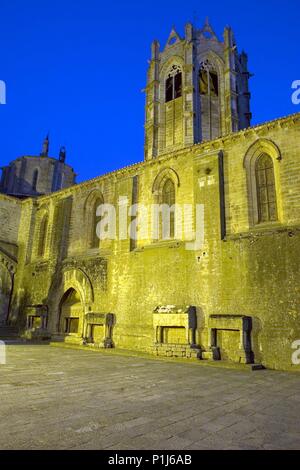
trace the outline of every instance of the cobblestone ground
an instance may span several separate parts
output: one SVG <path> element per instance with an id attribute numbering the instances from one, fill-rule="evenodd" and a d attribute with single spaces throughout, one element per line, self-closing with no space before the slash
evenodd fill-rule
<path id="1" fill-rule="evenodd" d="M 56 348 L 49 346 L 9 345 L 7 349 L 7 365 L 0 365 L 0 391 L 1 401 L 0 424 L 0 449 L 220 449 L 300 449 L 300 375 L 273 371 L 252 371 L 215 368 L 197 364 L 159 361 L 137 357 L 131 357 L 87 351 Z"/>

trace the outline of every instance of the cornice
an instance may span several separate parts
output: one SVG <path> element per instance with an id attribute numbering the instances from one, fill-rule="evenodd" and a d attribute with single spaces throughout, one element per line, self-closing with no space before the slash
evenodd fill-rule
<path id="1" fill-rule="evenodd" d="M 285 117 L 278 118 L 268 122 L 252 126 L 246 129 L 230 133 L 213 140 L 209 140 L 171 151 L 166 150 L 165 152 L 161 153 L 159 157 L 145 161 L 138 162 L 124 167 L 118 170 L 112 171 L 72 186 L 44 196 L 40 196 L 34 199 L 39 202 L 43 202 L 69 196 L 80 191 L 84 191 L 97 183 L 103 182 L 110 178 L 115 182 L 119 179 L 130 176 L 138 173 L 148 166 L 159 165 L 175 158 L 179 158 L 188 153 L 194 155 L 202 151 L 206 153 L 213 152 L 226 146 L 236 140 L 242 139 L 246 139 L 250 136 L 259 135 L 275 128 L 284 128 L 293 126 L 296 122 L 300 121 L 300 113 L 296 113 Z M 26 204 L 27 201 L 34 198 L 28 198 L 23 201 L 17 201 L 21 204 Z M 10 200 L 16 200 L 15 198 L 9 197 Z"/>

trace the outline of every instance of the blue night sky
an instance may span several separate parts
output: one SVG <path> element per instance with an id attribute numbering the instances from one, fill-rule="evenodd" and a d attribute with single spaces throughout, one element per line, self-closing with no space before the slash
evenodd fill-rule
<path id="1" fill-rule="evenodd" d="M 222 38 L 224 26 L 228 24 L 233 28 L 239 50 L 245 49 L 249 56 L 249 70 L 256 75 L 251 80 L 253 124 L 262 122 L 300 111 L 300 107 L 291 103 L 291 83 L 300 78 L 299 62 L 300 56 L 299 38 L 300 0 L 265 0 L 244 2 L 240 0 L 203 2 L 192 0 L 112 1 L 88 0 L 0 0 L 0 46 L 1 50 L 0 79 L 7 83 L 7 105 L 0 105 L 0 167 L 21 154 L 40 154 L 42 141 L 46 133 L 50 131 L 50 156 L 58 156 L 60 144 L 67 146 L 67 162 L 73 166 L 78 175 L 79 182 L 143 159 L 144 119 L 144 95 L 141 91 L 146 83 L 147 60 L 150 56 L 150 44 L 156 37 L 164 47 L 173 24 L 182 36 L 185 22 L 191 21 L 201 28 L 207 15 L 218 37 Z"/>

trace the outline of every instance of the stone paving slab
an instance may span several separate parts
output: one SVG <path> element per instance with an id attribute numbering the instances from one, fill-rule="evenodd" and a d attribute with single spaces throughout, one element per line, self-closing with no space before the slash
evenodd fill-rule
<path id="1" fill-rule="evenodd" d="M 1 400 L 0 423 L 0 449 L 166 449 L 300 449 L 300 374 L 264 370 L 258 371 L 201 367 L 197 363 L 160 361 L 145 357 L 111 354 L 96 354 L 90 351 L 55 348 L 48 345 L 9 344 L 7 348 L 7 365 L 0 365 L 0 392 Z"/>

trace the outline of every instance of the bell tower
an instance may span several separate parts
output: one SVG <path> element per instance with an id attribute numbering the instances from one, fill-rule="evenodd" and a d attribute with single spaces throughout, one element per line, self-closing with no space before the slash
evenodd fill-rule
<path id="1" fill-rule="evenodd" d="M 250 75 L 247 66 L 247 55 L 243 52 L 239 54 L 231 27 L 226 27 L 224 31 L 224 40 L 220 41 L 213 30 L 207 19 L 202 29 L 196 29 L 189 22 L 185 27 L 185 37 L 181 38 L 174 26 L 162 51 L 158 41 L 152 42 L 151 55 L 147 78 L 146 95 L 145 130 L 145 160 L 152 159 L 162 154 L 192 145 L 207 140 L 211 140 L 250 126 L 251 119 L 250 106 L 250 95 L 248 85 Z"/>

